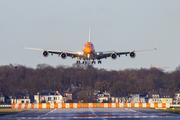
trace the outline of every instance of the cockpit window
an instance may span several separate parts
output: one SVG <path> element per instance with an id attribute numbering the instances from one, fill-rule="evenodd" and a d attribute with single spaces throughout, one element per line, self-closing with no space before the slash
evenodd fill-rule
<path id="1" fill-rule="evenodd" d="M 91 43 L 87 43 L 86 46 L 91 46 Z"/>

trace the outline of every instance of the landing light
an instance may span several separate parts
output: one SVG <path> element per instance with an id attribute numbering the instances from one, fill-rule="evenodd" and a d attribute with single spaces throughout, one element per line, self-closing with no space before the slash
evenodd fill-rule
<path id="1" fill-rule="evenodd" d="M 90 54 L 87 54 L 87 57 L 90 58 Z"/>
<path id="2" fill-rule="evenodd" d="M 78 54 L 81 55 L 83 53 L 79 52 Z"/>
<path id="3" fill-rule="evenodd" d="M 99 53 L 96 54 L 99 55 Z"/>

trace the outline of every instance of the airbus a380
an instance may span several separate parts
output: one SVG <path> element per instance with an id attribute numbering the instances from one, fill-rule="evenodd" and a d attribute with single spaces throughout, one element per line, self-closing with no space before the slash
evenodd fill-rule
<path id="1" fill-rule="evenodd" d="M 53 55 L 54 54 L 58 54 L 56 55 L 61 56 L 62 59 L 66 59 L 68 57 L 79 59 L 77 60 L 77 64 L 80 64 L 80 60 L 83 60 L 82 64 L 87 64 L 87 60 L 92 60 L 92 64 L 95 64 L 95 60 L 98 60 L 98 64 L 102 64 L 101 59 L 110 57 L 114 60 L 117 59 L 117 56 L 125 55 L 130 54 L 128 55 L 132 58 L 135 58 L 136 55 L 135 52 L 146 51 L 156 50 L 156 48 L 152 49 L 142 50 L 123 51 L 122 52 L 110 51 L 103 51 L 95 52 L 95 50 L 94 46 L 90 40 L 90 27 L 89 30 L 89 42 L 86 42 L 83 47 L 83 51 L 69 51 L 67 50 L 63 51 L 53 50 L 49 50 L 33 48 L 23 47 L 25 49 L 38 50 L 43 51 L 43 55 L 44 57 L 48 57 L 49 54 Z"/>

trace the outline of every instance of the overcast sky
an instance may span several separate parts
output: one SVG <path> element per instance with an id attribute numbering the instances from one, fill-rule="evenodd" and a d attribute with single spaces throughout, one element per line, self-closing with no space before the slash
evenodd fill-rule
<path id="1" fill-rule="evenodd" d="M 163 67 L 171 67 L 164 70 L 172 72 L 176 67 L 180 65 L 179 49 L 180 43 L 180 0 L 0 0 L 0 50 L 1 52 L 0 65 L 19 64 L 35 68 L 38 63 L 46 63 L 55 67 L 58 65 L 65 65 L 72 66 L 72 64 L 76 62 L 76 59 L 68 58 L 64 60 L 55 55 L 44 58 L 41 51 L 35 51 L 22 49 L 22 47 L 30 47 L 57 50 L 67 50 L 82 51 L 84 43 L 88 41 L 89 35 L 88 27 L 91 26 L 91 41 L 94 45 L 96 51 L 107 51 L 111 50 L 120 51 L 147 49 L 156 47 L 158 51 L 138 52 L 136 54 L 136 58 L 133 59 L 128 56 L 122 55 L 119 59 L 113 60 L 110 58 L 102 60 L 102 64 L 96 64 L 95 67 L 111 70 L 122 70 L 130 68 L 138 69 L 143 68 L 150 68 L 150 64 L 157 67 L 159 65 Z"/>

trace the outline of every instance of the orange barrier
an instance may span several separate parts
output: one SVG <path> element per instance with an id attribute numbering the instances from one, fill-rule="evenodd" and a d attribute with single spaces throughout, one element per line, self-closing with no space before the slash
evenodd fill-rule
<path id="1" fill-rule="evenodd" d="M 137 107 L 141 108 L 145 107 L 150 108 L 150 107 L 155 108 L 169 108 L 170 106 L 170 104 L 168 103 L 52 103 L 54 104 L 50 103 L 29 103 L 31 104 L 27 103 L 18 103 L 20 104 L 13 103 L 11 108 L 14 109 L 40 109 L 49 108 L 47 109 L 52 108 L 112 108 L 129 107 Z"/>
<path id="2" fill-rule="evenodd" d="M 25 103 L 25 107 L 23 108 L 27 109 L 28 107 L 28 103 Z"/>
<path id="3" fill-rule="evenodd" d="M 150 103 L 146 103 L 146 107 L 149 107 L 150 109 Z"/>
<path id="4" fill-rule="evenodd" d="M 19 103 L 18 105 L 18 109 L 21 109 L 22 105 L 22 103 Z"/>
<path id="5" fill-rule="evenodd" d="M 135 103 L 131 103 L 131 107 L 135 107 Z"/>
<path id="6" fill-rule="evenodd" d="M 104 108 L 104 103 L 100 103 L 100 108 Z"/>
<path id="7" fill-rule="evenodd" d="M 73 103 L 69 103 L 69 108 L 73 108 Z"/>
<path id="8" fill-rule="evenodd" d="M 54 103 L 54 108 L 58 108 L 58 103 Z"/>
<path id="9" fill-rule="evenodd" d="M 108 103 L 108 108 L 111 108 L 112 107 L 112 103 Z"/>
<path id="10" fill-rule="evenodd" d="M 123 103 L 123 107 L 127 107 L 127 103 Z"/>
<path id="11" fill-rule="evenodd" d="M 93 103 L 93 108 L 97 108 L 96 103 Z"/>
<path id="12" fill-rule="evenodd" d="M 154 103 L 154 107 L 157 108 L 158 108 L 158 103 Z"/>
<path id="13" fill-rule="evenodd" d="M 142 107 L 142 103 L 139 103 L 139 107 Z"/>
<path id="14" fill-rule="evenodd" d="M 66 104 L 64 103 L 62 103 L 62 108 L 66 108 Z"/>
<path id="15" fill-rule="evenodd" d="M 34 103 L 31 103 L 31 107 L 29 107 L 33 109 L 34 107 Z"/>
<path id="16" fill-rule="evenodd" d="M 50 103 L 46 103 L 46 108 L 50 108 Z"/>
<path id="17" fill-rule="evenodd" d="M 166 103 L 162 103 L 162 108 L 166 108 Z"/>
<path id="18" fill-rule="evenodd" d="M 77 108 L 81 108 L 81 103 L 77 103 Z"/>
<path id="19" fill-rule="evenodd" d="M 15 107 L 15 103 L 12 103 L 12 107 L 10 108 L 14 109 Z"/>
<path id="20" fill-rule="evenodd" d="M 120 104 L 118 103 L 116 103 L 116 108 L 120 107 Z"/>
<path id="21" fill-rule="evenodd" d="M 42 109 L 42 103 L 39 103 L 39 109 Z"/>

